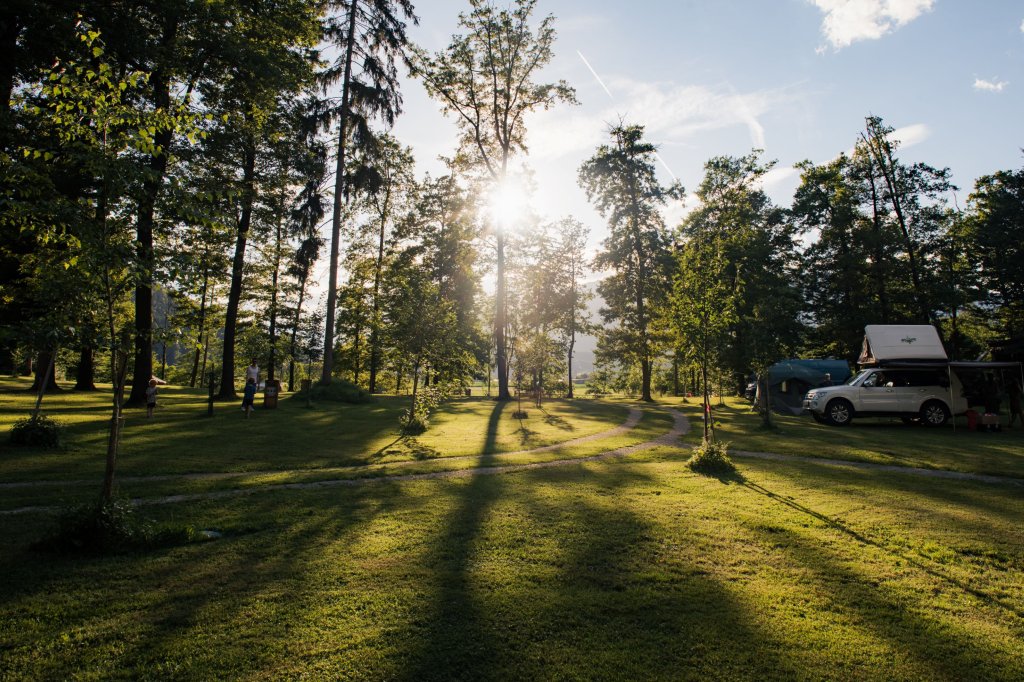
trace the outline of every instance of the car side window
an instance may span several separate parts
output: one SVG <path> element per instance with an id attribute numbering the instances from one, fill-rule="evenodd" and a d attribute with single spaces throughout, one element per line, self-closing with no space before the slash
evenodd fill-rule
<path id="1" fill-rule="evenodd" d="M 863 382 L 861 386 L 868 388 L 879 387 L 881 383 L 885 376 L 880 372 L 876 372 L 867 377 Z"/>

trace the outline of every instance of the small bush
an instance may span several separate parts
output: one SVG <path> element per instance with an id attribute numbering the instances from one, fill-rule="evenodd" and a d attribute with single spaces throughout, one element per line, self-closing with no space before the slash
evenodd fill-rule
<path id="1" fill-rule="evenodd" d="M 429 426 L 429 417 L 432 411 L 442 402 L 450 397 L 455 387 L 444 385 L 436 385 L 424 388 L 418 392 L 411 408 L 404 410 L 399 420 L 402 432 L 406 435 L 418 435 L 424 433 Z"/>
<path id="2" fill-rule="evenodd" d="M 35 549 L 66 554 L 106 554 L 186 544 L 204 538 L 191 527 L 159 528 L 152 522 L 139 516 L 134 507 L 125 499 L 81 505 L 64 511 L 59 517 L 56 530 L 49 536 L 34 545 Z"/>
<path id="3" fill-rule="evenodd" d="M 691 458 L 687 461 L 687 465 L 694 471 L 705 474 L 730 474 L 736 472 L 736 467 L 728 456 L 728 444 L 715 441 L 705 441 L 693 451 Z"/>
<path id="4" fill-rule="evenodd" d="M 62 425 L 58 421 L 41 415 L 37 415 L 16 422 L 10 432 L 10 442 L 15 445 L 45 448 L 56 448 L 60 446 L 62 438 Z"/>
<path id="5" fill-rule="evenodd" d="M 329 385 L 313 384 L 309 396 L 312 400 L 358 404 L 368 403 L 373 401 L 371 394 L 358 386 L 347 381 L 334 379 Z M 296 393 L 295 395 L 305 398 L 304 394 Z"/>

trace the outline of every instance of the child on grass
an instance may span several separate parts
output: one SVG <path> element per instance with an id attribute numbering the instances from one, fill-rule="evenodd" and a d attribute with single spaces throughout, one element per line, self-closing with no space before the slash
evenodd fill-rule
<path id="1" fill-rule="evenodd" d="M 153 416 L 154 409 L 157 403 L 157 394 L 158 392 L 156 379 L 151 379 L 146 390 L 147 414 L 147 419 L 151 419 Z"/>
<path id="2" fill-rule="evenodd" d="M 248 419 L 253 408 L 256 391 L 256 381 L 254 377 L 249 377 L 243 392 L 242 410 L 245 412 L 247 420 Z"/>

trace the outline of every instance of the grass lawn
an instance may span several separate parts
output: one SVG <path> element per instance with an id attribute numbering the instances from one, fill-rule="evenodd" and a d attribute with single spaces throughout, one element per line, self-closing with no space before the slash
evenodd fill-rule
<path id="1" fill-rule="evenodd" d="M 969 432 L 962 421 L 954 430 L 953 425 L 937 428 L 903 424 L 899 419 L 855 419 L 849 427 L 836 427 L 818 424 L 808 416 L 772 416 L 776 429 L 770 430 L 761 429 L 761 416 L 750 411 L 749 403 L 741 399 L 729 398 L 722 407 L 716 401 L 713 406 L 718 438 L 730 442 L 733 449 L 865 462 L 1024 478 L 1024 429 L 1004 430 L 999 433 Z M 695 443 L 701 439 L 700 408 L 692 399 L 685 405 L 674 399 L 665 402 L 681 406 L 694 424 L 688 439 Z"/>
<path id="2" fill-rule="evenodd" d="M 58 557 L 28 550 L 50 521 L 41 513 L 0 517 L 0 677 L 12 679 L 332 679 L 401 680 L 560 679 L 656 679 L 1019 680 L 1024 678 L 1024 499 L 1020 487 L 822 466 L 811 462 L 740 460 L 741 475 L 721 480 L 695 475 L 683 465 L 686 449 L 661 447 L 618 459 L 501 474 L 422 480 L 383 479 L 349 487 L 263 491 L 252 495 L 143 507 L 154 520 L 222 530 L 219 540 L 150 552 L 99 558 Z M 316 410 L 259 414 L 248 427 L 293 413 L 320 436 L 288 432 L 278 438 L 300 439 L 323 468 L 368 464 L 353 452 L 345 460 L 331 444 L 357 428 L 348 417 L 372 421 L 374 412 L 320 405 Z M 583 402 L 558 408 L 573 430 L 539 419 L 529 425 L 538 444 L 605 430 L 625 420 L 625 404 Z M 410 452 L 408 467 L 441 466 L 445 456 L 485 444 L 489 413 L 468 400 L 444 416 L 450 433 L 431 444 L 442 456 L 419 460 Z M 230 471 L 245 460 L 231 446 L 235 415 L 226 406 L 202 435 L 206 471 Z M 663 413 L 651 412 L 634 433 L 569 447 L 570 456 L 664 433 L 670 421 Z M 522 449 L 516 423 L 497 427 L 493 450 L 468 461 L 477 467 L 503 462 L 501 451 Z M 0 482 L 55 476 L 61 467 L 33 468 L 4 450 Z M 302 457 L 293 453 L 249 469 L 282 470 Z M 134 437 L 153 449 L 168 447 L 142 424 Z M 721 414 L 735 444 L 746 416 Z M 153 454 L 137 471 L 167 472 Z M 83 427 L 73 433 L 80 449 L 90 438 Z M 181 459 L 202 461 L 195 453 L 180 452 Z"/>

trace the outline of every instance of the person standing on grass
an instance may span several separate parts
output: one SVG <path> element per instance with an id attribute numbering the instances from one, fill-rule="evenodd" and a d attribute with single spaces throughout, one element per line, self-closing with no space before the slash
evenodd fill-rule
<path id="1" fill-rule="evenodd" d="M 1015 379 L 1010 382 L 1008 390 L 1010 418 L 1008 426 L 1012 428 L 1016 420 L 1020 418 L 1022 427 L 1024 424 L 1024 412 L 1022 412 L 1022 389 L 1019 380 Z"/>
<path id="2" fill-rule="evenodd" d="M 157 381 L 154 377 L 150 381 L 146 391 L 147 413 L 147 419 L 151 419 L 153 416 L 154 409 L 157 403 L 157 395 L 158 391 L 157 386 Z"/>
<path id="3" fill-rule="evenodd" d="M 248 419 L 252 410 L 256 393 L 256 382 L 255 378 L 248 378 L 243 394 L 242 409 L 246 415 L 246 419 Z"/>
<path id="4" fill-rule="evenodd" d="M 250 365 L 246 369 L 246 382 L 252 380 L 258 387 L 259 379 L 259 367 L 256 360 L 254 358 Z"/>

